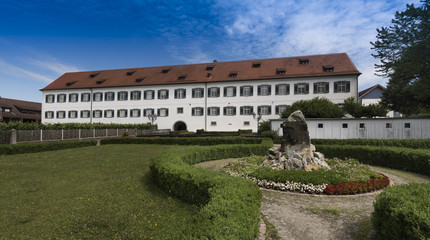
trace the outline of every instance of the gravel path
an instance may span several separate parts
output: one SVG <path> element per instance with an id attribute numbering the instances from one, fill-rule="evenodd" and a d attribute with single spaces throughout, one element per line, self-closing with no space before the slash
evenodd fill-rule
<path id="1" fill-rule="evenodd" d="M 261 211 L 269 220 L 274 225 L 282 239 L 294 240 L 295 239 L 305 240 L 318 239 L 354 239 L 354 233 L 361 230 L 358 229 L 363 221 L 368 218 L 373 210 L 373 204 L 375 197 L 379 192 L 348 196 L 340 196 L 312 195 L 268 190 L 264 190 Z M 387 173 L 383 173 L 387 176 L 396 184 L 403 184 L 408 183 L 404 179 Z"/>

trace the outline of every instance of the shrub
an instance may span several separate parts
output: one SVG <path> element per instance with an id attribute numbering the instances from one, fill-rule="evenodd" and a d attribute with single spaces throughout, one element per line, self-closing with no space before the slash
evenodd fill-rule
<path id="1" fill-rule="evenodd" d="M 263 132 L 272 130 L 271 129 L 271 124 L 270 120 L 266 120 L 268 121 L 261 121 L 258 126 L 258 133 L 262 133 Z"/>
<path id="2" fill-rule="evenodd" d="M 354 158 L 362 163 L 398 169 L 422 174 L 430 176 L 430 154 L 426 152 L 423 152 L 411 149 L 388 147 L 360 146 L 344 145 L 316 145 L 317 151 L 324 153 L 325 157 L 331 158 L 335 157 L 342 158 Z"/>
<path id="3" fill-rule="evenodd" d="M 325 145 L 357 145 L 380 146 L 390 146 L 395 147 L 416 148 L 430 148 L 430 139 L 392 139 L 386 140 L 388 139 L 312 139 L 312 144 Z"/>
<path id="4" fill-rule="evenodd" d="M 44 129 L 49 130 L 68 129 L 151 129 L 151 124 L 115 124 L 95 123 L 89 124 L 91 123 L 80 123 L 48 124 L 25 123 L 21 122 L 11 122 L 7 123 L 3 123 L 0 129 L 7 130 L 13 129 L 22 130 L 33 130 Z M 156 129 L 157 127 L 155 124 L 154 126 Z"/>
<path id="5" fill-rule="evenodd" d="M 281 138 L 276 131 L 263 131 L 265 132 L 261 132 L 260 134 L 262 137 L 266 137 L 271 138 L 274 143 L 279 143 L 281 142 Z"/>
<path id="6" fill-rule="evenodd" d="M 261 199 L 261 192 L 256 185 L 249 181 L 204 169 L 195 168 L 189 165 L 204 161 L 225 158 L 231 158 L 248 156 L 252 154 L 256 154 L 260 155 L 267 154 L 269 148 L 273 145 L 270 140 L 266 140 L 259 144 L 220 145 L 208 147 L 200 147 L 196 146 L 180 152 L 168 153 L 157 156 L 151 163 L 151 173 L 156 183 L 166 191 L 188 202 L 201 206 L 201 210 L 195 220 L 197 226 L 190 232 L 185 233 L 185 238 L 200 239 L 255 239 L 258 229 Z"/>
<path id="7" fill-rule="evenodd" d="M 317 97 L 310 100 L 302 100 L 294 102 L 288 109 L 281 113 L 281 118 L 288 118 L 290 114 L 297 110 L 301 110 L 306 118 L 340 118 L 344 116 L 343 110 L 337 105 L 332 102 L 326 98 L 321 98 Z"/>
<path id="8" fill-rule="evenodd" d="M 204 134 L 205 132 L 205 130 L 203 129 L 197 129 L 196 132 L 198 134 Z"/>
<path id="9" fill-rule="evenodd" d="M 101 140 L 101 144 L 155 144 L 178 145 L 208 145 L 231 144 L 261 144 L 263 140 L 262 138 L 257 138 L 235 137 L 183 137 L 179 138 L 171 137 L 162 137 L 158 138 L 150 137 L 140 137 L 138 138 L 105 138 Z"/>
<path id="10" fill-rule="evenodd" d="M 372 221 L 374 228 L 376 231 L 376 237 L 380 239 L 430 239 L 430 184 L 409 184 L 392 187 L 385 190 L 376 197 L 376 201 L 374 203 L 374 211 L 372 214 Z"/>
<path id="11" fill-rule="evenodd" d="M 237 131 L 239 135 L 246 134 L 252 134 L 252 129 L 240 129 Z"/>
<path id="12" fill-rule="evenodd" d="M 82 147 L 91 146 L 95 146 L 98 142 L 95 140 L 87 140 L 85 141 L 72 141 L 52 142 L 40 143 L 24 144 L 2 145 L 0 145 L 0 155 L 8 155 L 29 153 L 60 150 L 65 149 Z"/>
<path id="13" fill-rule="evenodd" d="M 344 103 L 342 107 L 345 112 L 351 115 L 355 118 L 360 118 L 364 117 L 368 118 L 372 118 L 376 116 L 385 117 L 388 111 L 385 108 L 385 107 L 380 104 L 370 104 L 365 106 L 360 103 L 356 102 L 353 97 L 351 97 L 344 100 Z"/>
<path id="14" fill-rule="evenodd" d="M 324 188 L 324 193 L 331 195 L 353 194 L 362 193 L 373 191 L 379 189 L 385 188 L 385 187 L 389 186 L 390 180 L 385 176 L 381 174 L 383 176 L 376 178 L 372 177 L 365 182 L 355 181 L 340 184 L 332 185 L 327 185 L 325 189 Z"/>

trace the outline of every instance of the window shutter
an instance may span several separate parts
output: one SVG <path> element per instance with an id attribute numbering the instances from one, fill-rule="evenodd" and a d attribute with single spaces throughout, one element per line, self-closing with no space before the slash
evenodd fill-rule
<path id="1" fill-rule="evenodd" d="M 241 105 L 240 110 L 240 115 L 243 115 L 243 107 Z"/>
<path id="2" fill-rule="evenodd" d="M 169 90 L 166 90 L 166 99 L 169 99 Z"/>
<path id="3" fill-rule="evenodd" d="M 275 114 L 279 114 L 279 106 L 275 106 Z"/>
<path id="4" fill-rule="evenodd" d="M 195 98 L 195 89 L 192 89 L 192 98 Z"/>
<path id="5" fill-rule="evenodd" d="M 313 93 L 317 93 L 317 88 L 318 84 L 317 83 L 313 83 Z"/>
<path id="6" fill-rule="evenodd" d="M 158 90 L 158 99 L 160 99 L 160 92 L 162 91 Z"/>
<path id="7" fill-rule="evenodd" d="M 275 85 L 275 95 L 279 95 L 279 85 Z"/>
<path id="8" fill-rule="evenodd" d="M 227 87 L 224 87 L 223 91 L 224 89 L 224 97 L 228 96 L 227 95 Z"/>
<path id="9" fill-rule="evenodd" d="M 178 89 L 175 89 L 174 92 L 174 98 L 178 98 Z"/>
<path id="10" fill-rule="evenodd" d="M 350 92 L 350 81 L 347 81 L 346 84 L 346 92 Z"/>
<path id="11" fill-rule="evenodd" d="M 233 115 L 236 115 L 236 107 L 234 107 L 233 110 Z"/>
<path id="12" fill-rule="evenodd" d="M 325 93 L 329 93 L 329 82 L 325 82 Z"/>
<path id="13" fill-rule="evenodd" d="M 183 89 L 183 97 L 186 98 L 186 89 Z"/>
<path id="14" fill-rule="evenodd" d="M 146 117 L 147 116 L 146 111 L 146 109 L 144 109 L 143 112 L 143 116 Z"/>
<path id="15" fill-rule="evenodd" d="M 218 87 L 216 88 L 217 92 L 216 90 L 217 94 L 216 95 L 218 98 L 220 95 L 220 88 Z"/>
<path id="16" fill-rule="evenodd" d="M 144 99 L 148 98 L 147 97 L 147 91 L 144 91 Z"/>
<path id="17" fill-rule="evenodd" d="M 261 106 L 258 106 L 257 110 L 257 114 L 260 114 L 261 112 Z"/>
<path id="18" fill-rule="evenodd" d="M 250 96 L 253 96 L 253 86 L 250 87 L 250 92 L 251 92 Z"/>
<path id="19" fill-rule="evenodd" d="M 253 107 L 250 107 L 250 110 L 251 114 L 254 112 Z"/>
<path id="20" fill-rule="evenodd" d="M 334 93 L 337 93 L 338 91 L 338 83 L 336 82 L 334 82 Z"/>
<path id="21" fill-rule="evenodd" d="M 290 85 L 288 83 L 286 86 L 287 90 L 287 94 L 290 94 Z"/>
<path id="22" fill-rule="evenodd" d="M 294 94 L 297 94 L 297 84 L 294 84 Z"/>
<path id="23" fill-rule="evenodd" d="M 308 94 L 309 92 L 309 84 L 307 82 L 306 87 L 306 92 L 304 93 Z"/>
<path id="24" fill-rule="evenodd" d="M 268 85 L 268 95 L 271 95 L 271 85 Z"/>
<path id="25" fill-rule="evenodd" d="M 166 116 L 169 116 L 169 109 L 167 107 L 166 112 Z"/>
<path id="26" fill-rule="evenodd" d="M 241 86 L 240 89 L 240 96 L 243 96 L 243 86 Z"/>
<path id="27" fill-rule="evenodd" d="M 238 88 L 234 87 L 233 90 L 233 96 L 236 96 L 236 89 Z"/>
<path id="28" fill-rule="evenodd" d="M 260 95 L 261 93 L 261 88 L 262 87 L 258 86 L 257 91 L 257 95 Z"/>
<path id="29" fill-rule="evenodd" d="M 215 115 L 220 115 L 220 107 L 215 108 L 217 109 L 217 113 L 216 111 L 217 114 Z"/>
<path id="30" fill-rule="evenodd" d="M 268 112 L 270 116 L 272 112 L 272 106 L 268 106 Z"/>
<path id="31" fill-rule="evenodd" d="M 223 107 L 223 115 L 226 115 L 226 107 Z"/>
<path id="32" fill-rule="evenodd" d="M 157 116 L 160 116 L 160 109 L 157 109 Z"/>
<path id="33" fill-rule="evenodd" d="M 207 110 L 207 114 L 209 117 L 210 113 L 210 109 L 212 108 L 208 107 Z"/>
<path id="34" fill-rule="evenodd" d="M 195 108 L 192 108 L 192 116 L 195 116 Z"/>

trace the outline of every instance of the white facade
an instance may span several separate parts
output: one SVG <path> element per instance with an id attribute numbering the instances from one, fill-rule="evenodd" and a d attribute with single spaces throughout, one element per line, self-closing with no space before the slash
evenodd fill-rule
<path id="1" fill-rule="evenodd" d="M 43 90 L 42 109 L 42 123 L 48 124 L 53 123 L 68 123 L 72 122 L 83 123 L 149 123 L 149 118 L 143 115 L 144 109 L 154 109 L 156 115 L 158 109 L 168 109 L 168 116 L 159 116 L 155 122 L 159 129 L 169 129 L 176 130 L 175 123 L 184 122 L 188 131 L 195 131 L 202 128 L 208 131 L 236 131 L 240 129 L 248 129 L 257 130 L 257 123 L 252 114 L 244 115 L 240 107 L 251 106 L 253 112 L 258 113 L 259 109 L 266 113 L 262 117 L 262 121 L 279 117 L 276 106 L 283 105 L 290 105 L 296 101 L 310 99 L 316 97 L 325 97 L 337 104 L 341 104 L 348 96 L 358 98 L 358 75 L 343 75 L 341 76 L 309 77 L 266 80 L 254 80 L 181 84 L 99 88 L 48 90 Z M 327 93 L 314 93 L 314 83 L 325 82 L 329 88 Z M 92 96 L 89 102 L 82 102 L 82 94 L 89 93 L 93 96 L 98 92 L 102 93 L 102 101 L 96 101 Z M 289 93 L 285 95 L 277 95 L 276 89 L 278 84 L 289 84 Z M 334 92 L 334 86 L 340 82 L 348 82 L 349 91 Z M 295 84 L 304 84 L 308 84 L 308 93 L 304 94 L 295 93 Z M 204 94 L 203 98 L 192 98 L 192 91 L 196 88 L 204 88 Z M 252 96 L 241 96 L 241 88 L 245 86 L 252 86 L 253 90 Z M 145 90 L 153 90 L 156 98 L 149 100 L 143 99 Z M 208 89 L 214 87 L 219 89 L 219 97 L 208 96 Z M 210 107 L 219 107 L 219 115 L 212 116 L 207 114 Z M 117 94 L 122 91 L 128 92 L 128 99 L 120 102 Z M 185 89 L 185 98 L 175 98 L 176 89 Z M 158 90 L 168 90 L 168 99 L 159 99 Z M 267 96 L 258 95 L 259 86 L 261 92 L 265 92 L 263 85 L 271 86 Z M 141 96 L 140 100 L 131 100 L 132 91 L 139 91 Z M 115 101 L 106 101 L 106 92 L 114 92 Z M 78 102 L 70 102 L 69 94 L 78 94 Z M 89 111 L 93 113 L 87 118 L 81 117 L 81 111 Z M 105 110 L 113 110 L 114 115 L 110 118 L 105 115 Z M 118 116 L 121 109 L 127 110 L 127 117 Z M 53 95 L 55 102 L 47 103 L 47 95 Z M 60 94 L 66 94 L 65 102 L 57 102 L 61 98 Z M 130 116 L 133 109 L 135 113 L 140 112 L 139 116 Z M 203 110 L 203 115 L 195 117 L 195 114 Z M 231 107 L 236 111 L 224 110 L 225 107 Z M 77 117 L 73 119 L 73 111 L 77 111 Z M 99 110 L 101 110 L 102 116 L 98 118 Z M 233 87 L 234 91 L 224 88 Z M 230 97 L 224 94 L 236 94 Z"/>
<path id="2" fill-rule="evenodd" d="M 397 118 L 378 118 L 374 119 L 306 119 L 308 126 L 308 130 L 311 138 L 324 139 L 430 139 L 430 119 L 419 119 Z M 283 134 L 281 126 L 284 120 L 280 119 L 271 120 L 271 129 L 278 132 L 281 137 Z"/>

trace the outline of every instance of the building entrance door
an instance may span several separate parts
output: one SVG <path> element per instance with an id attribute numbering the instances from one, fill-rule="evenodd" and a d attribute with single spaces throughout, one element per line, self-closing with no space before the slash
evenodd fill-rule
<path id="1" fill-rule="evenodd" d="M 187 127 L 185 123 L 181 121 L 179 121 L 175 123 L 173 129 L 175 130 L 173 131 L 178 131 L 187 130 Z"/>

